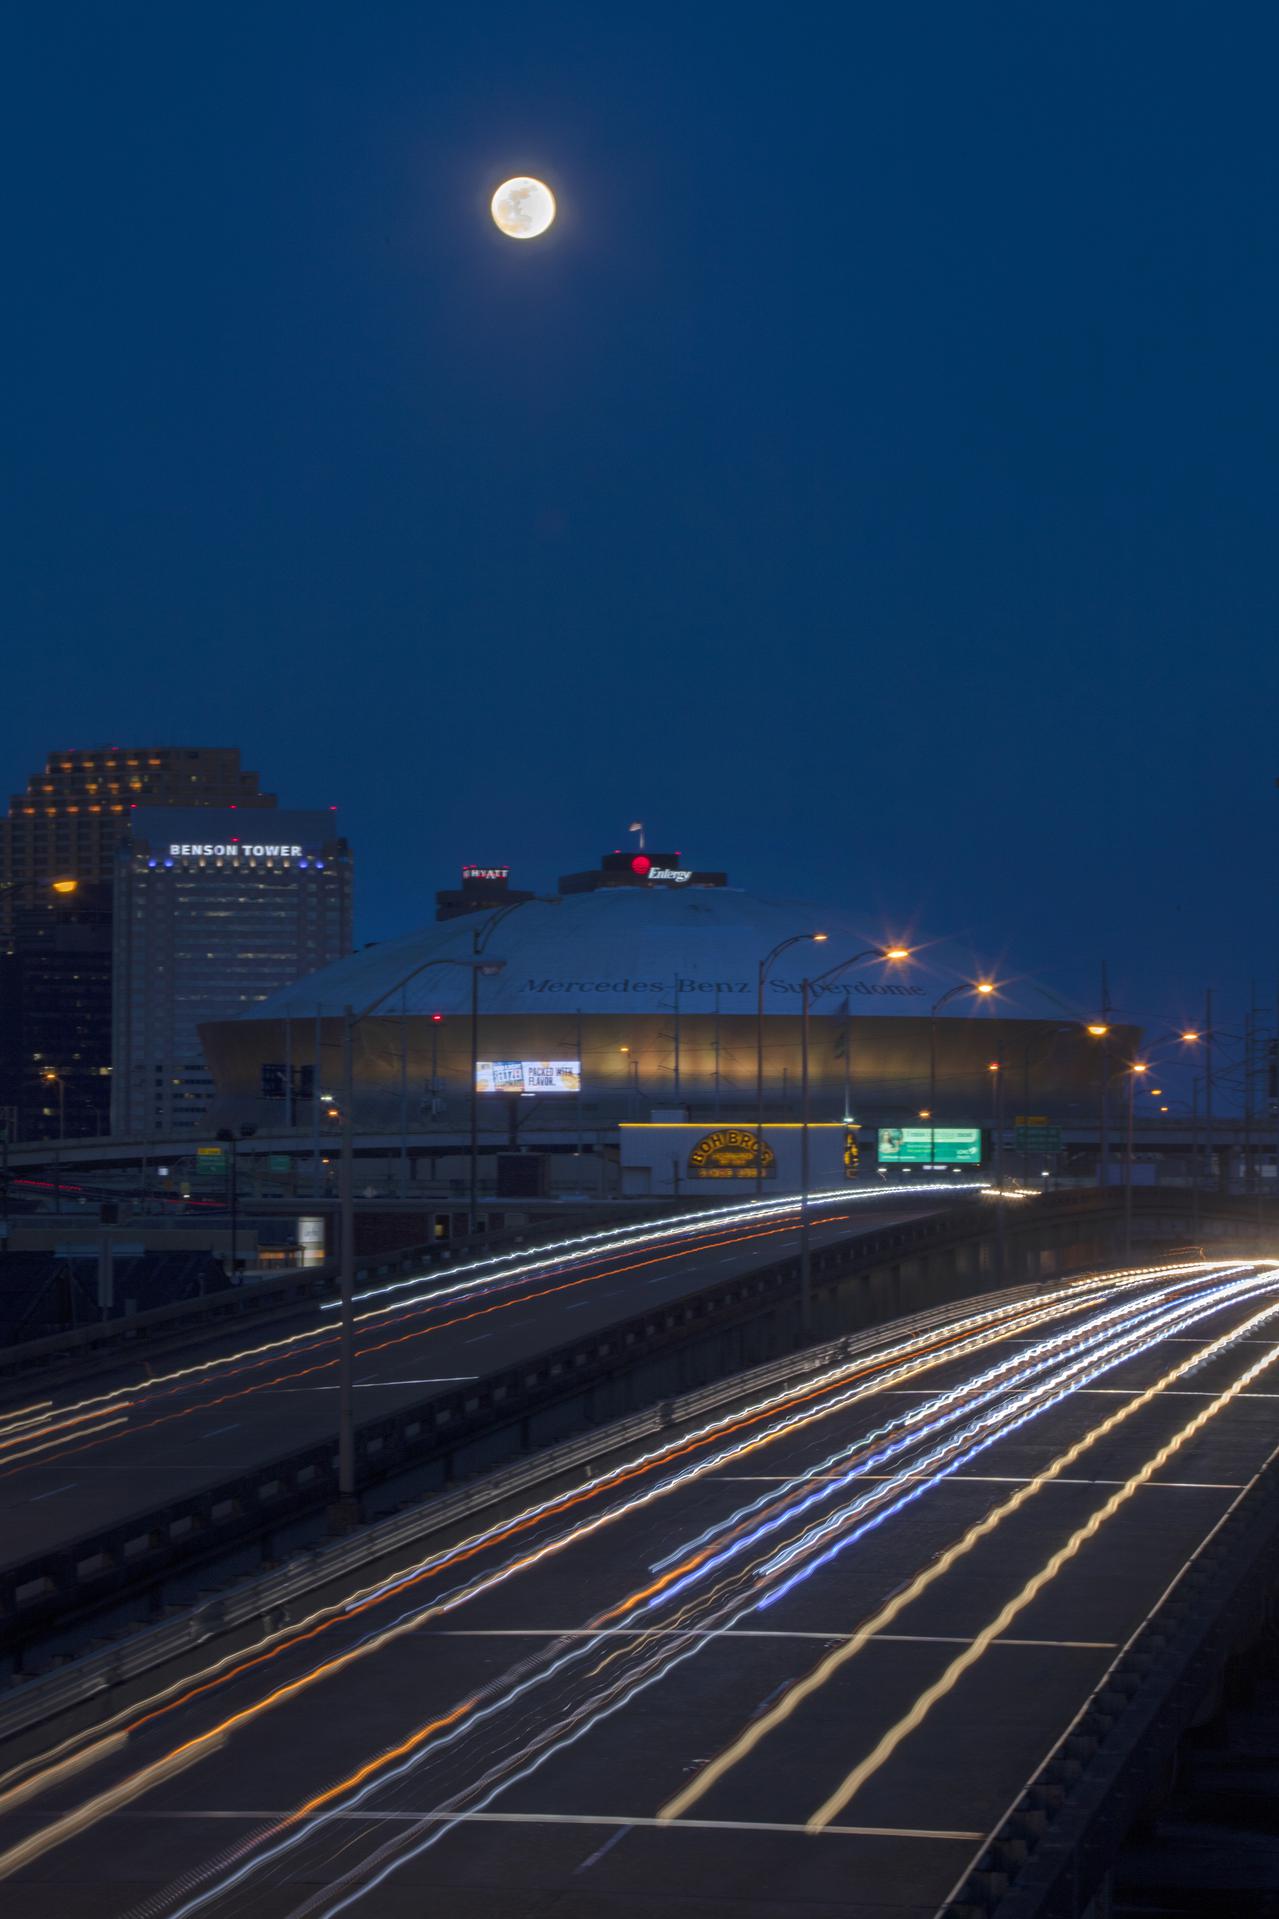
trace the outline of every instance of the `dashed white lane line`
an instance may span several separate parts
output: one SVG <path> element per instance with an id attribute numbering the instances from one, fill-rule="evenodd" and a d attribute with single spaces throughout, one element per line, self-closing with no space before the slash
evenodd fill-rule
<path id="1" fill-rule="evenodd" d="M 241 1422 L 232 1422 L 213 1429 L 208 1429 L 197 1436 L 203 1438 L 209 1438 L 222 1435 L 238 1428 Z"/>
<path id="2" fill-rule="evenodd" d="M 1103 1387 L 1089 1386 L 1073 1388 L 1074 1396 L 1111 1396 L 1130 1397 L 1132 1387 Z M 881 1396 L 926 1397 L 935 1391 L 935 1387 L 880 1388 Z M 1210 1391 L 1192 1389 L 1164 1388 L 1159 1397 L 1191 1397 L 1201 1399 L 1212 1399 L 1218 1396 Z M 1234 1397 L 1242 1399 L 1258 1399 L 1262 1400 L 1279 1399 L 1279 1393 L 1246 1389 Z"/>
<path id="3" fill-rule="evenodd" d="M 827 1836 L 975 1842 L 987 1836 L 979 1830 L 847 1825 L 830 1824 L 813 1836 L 805 1824 L 780 1822 L 717 1820 L 683 1817 L 677 1821 L 663 1821 L 654 1816 L 529 1812 L 425 1812 L 362 1809 L 326 1811 L 325 1819 L 360 1822 L 521 1825 L 530 1826 L 575 1826 L 597 1828 L 645 1828 L 673 1835 L 691 1830 L 800 1835 L 808 1845 Z M 116 1815 L 131 1819 L 230 1821 L 246 1823 L 277 1822 L 290 1816 L 285 1811 L 253 1809 L 156 1809 Z"/>
<path id="4" fill-rule="evenodd" d="M 32 1496 L 27 1503 L 34 1503 L 57 1496 L 61 1493 L 73 1489 L 79 1482 L 68 1482 L 63 1485 L 40 1494 Z"/>
<path id="5" fill-rule="evenodd" d="M 726 1630 L 677 1627 L 540 1628 L 513 1626 L 498 1628 L 444 1628 L 423 1631 L 423 1638 L 446 1637 L 515 1639 L 650 1638 L 670 1635 L 684 1638 L 784 1640 L 814 1641 L 829 1645 L 843 1642 L 854 1636 L 842 1631 L 740 1628 Z M 1117 1649 L 1117 1641 L 1009 1637 L 992 1642 L 996 1646 L 1024 1649 L 1111 1651 Z M 972 1636 L 900 1633 L 882 1633 L 871 1635 L 876 1642 L 922 1645 L 972 1645 Z"/>
<path id="6" fill-rule="evenodd" d="M 1149 1489 L 1241 1491 L 1245 1482 L 1186 1482 L 1168 1479 L 1151 1479 Z M 938 1485 L 968 1483 L 1021 1485 L 1030 1483 L 1032 1475 L 965 1474 L 956 1472 Z M 719 1474 L 715 1477 L 722 1482 L 770 1484 L 790 1484 L 790 1475 Z M 1056 1486 L 1088 1487 L 1117 1486 L 1127 1483 L 1121 1479 L 1060 1476 L 1050 1483 Z M 813 1483 L 842 1483 L 842 1475 L 812 1475 Z M 892 1475 L 875 1473 L 858 1476 L 868 1481 L 888 1480 Z"/>
<path id="7" fill-rule="evenodd" d="M 617 1827 L 608 1839 L 585 1859 L 575 1870 L 574 1876 L 584 1873 L 606 1856 L 626 1835 L 632 1829 L 628 1824 Z"/>
<path id="8" fill-rule="evenodd" d="M 478 1378 L 478 1375 L 448 1375 L 444 1376 L 427 1376 L 410 1378 L 358 1381 L 356 1385 L 391 1387 L 414 1386 L 438 1383 L 450 1383 L 472 1381 Z"/>
<path id="9" fill-rule="evenodd" d="M 1160 1397 L 1191 1397 L 1199 1399 L 1216 1399 L 1219 1395 L 1210 1391 L 1191 1389 L 1165 1388 Z M 1086 1387 L 1074 1389 L 1079 1393 L 1095 1396 L 1129 1396 L 1132 1389 L 1125 1387 Z M 1267 1400 L 1279 1399 L 1279 1393 L 1245 1389 L 1234 1397 Z"/>

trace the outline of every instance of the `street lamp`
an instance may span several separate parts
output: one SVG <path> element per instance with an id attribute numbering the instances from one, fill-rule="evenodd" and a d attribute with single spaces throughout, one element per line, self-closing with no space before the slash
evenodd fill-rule
<path id="1" fill-rule="evenodd" d="M 801 1337 L 811 1334 L 811 1256 L 809 1218 L 810 1156 L 810 1074 L 809 1070 L 810 1002 L 812 988 L 826 983 L 857 965 L 875 961 L 887 963 L 900 962 L 910 958 L 910 949 L 897 945 L 870 947 L 835 965 L 813 979 L 806 977 L 801 981 L 801 1189 L 800 1212 L 800 1303 Z"/>
<path id="2" fill-rule="evenodd" d="M 61 1159 L 65 1133 L 65 1082 L 63 1076 L 54 1069 L 44 1069 L 41 1074 L 42 1081 L 48 1084 L 56 1084 L 58 1089 L 58 1109 L 59 1125 L 55 1155 L 54 1204 L 55 1215 L 61 1215 Z"/>
<path id="3" fill-rule="evenodd" d="M 469 1148 L 470 1166 L 468 1220 L 468 1234 L 473 1237 L 477 1230 L 478 1196 L 478 1091 L 477 1082 L 479 1015 L 479 976 L 495 976 L 504 967 L 505 961 L 482 962 L 481 957 L 493 932 L 509 915 L 534 902 L 551 905 L 559 905 L 561 896 L 539 896 L 513 901 L 489 915 L 482 925 L 471 929 L 472 960 L 462 964 L 470 964 L 472 972 L 470 1019 L 471 1064 L 469 1112 Z"/>
<path id="4" fill-rule="evenodd" d="M 349 1004 L 343 1010 L 341 1103 L 338 1114 L 341 1126 L 341 1151 L 339 1169 L 339 1283 L 340 1295 L 338 1524 L 345 1526 L 354 1520 L 355 1474 L 353 1400 L 354 1343 L 354 1029 L 412 980 L 431 968 L 453 966 L 472 971 L 471 1071 L 472 1093 L 471 1124 L 471 1230 L 474 1226 L 476 1133 L 475 1102 L 478 976 L 501 972 L 505 961 L 439 957 L 420 963 L 396 980 L 357 1014 Z"/>
<path id="5" fill-rule="evenodd" d="M 764 1079 L 764 1012 L 766 976 L 768 969 L 780 954 L 792 946 L 806 940 L 822 944 L 830 937 L 824 932 L 801 932 L 781 940 L 759 962 L 757 980 L 756 1059 L 756 1198 L 762 1196 L 763 1164 Z"/>
<path id="6" fill-rule="evenodd" d="M 230 1233 L 230 1272 L 232 1285 L 236 1284 L 238 1223 L 238 1172 L 237 1147 L 240 1139 L 250 1139 L 258 1130 L 255 1124 L 241 1123 L 238 1135 L 232 1128 L 222 1128 L 217 1131 L 216 1138 L 230 1146 L 228 1191 L 231 1228 Z"/>
<path id="7" fill-rule="evenodd" d="M 1126 1262 L 1131 1256 L 1132 1226 L 1132 1196 L 1134 1149 L 1134 1118 L 1135 1092 L 1138 1079 L 1149 1071 L 1149 1064 L 1144 1061 L 1132 1061 L 1128 1067 L 1126 1156 L 1125 1169 L 1124 1240 L 1124 1257 Z"/>
<path id="8" fill-rule="evenodd" d="M 929 1165 L 935 1169 L 935 1146 L 937 1097 L 937 1018 L 941 1011 L 956 998 L 968 992 L 983 1000 L 988 1000 L 998 992 L 996 982 L 984 979 L 974 982 L 962 981 L 945 992 L 934 1002 L 930 1012 L 929 1091 L 928 1105 L 930 1122 L 930 1142 Z"/>
<path id="9" fill-rule="evenodd" d="M 1040 1064 L 1055 1045 L 1057 1038 L 1063 1035 L 1086 1035 L 1104 1042 L 1110 1031 L 1109 1025 L 1100 1020 L 1085 1021 L 1070 1020 L 1057 1024 L 1047 1038 L 1047 1047 L 1034 1056 L 1034 1064 Z M 1025 1114 L 1029 1116 L 1033 1107 L 1031 1088 L 1032 1051 L 1030 1037 L 1024 1039 L 1022 1051 L 1022 1097 Z M 1021 1147 L 1022 1175 L 1023 1181 L 1029 1177 L 1029 1144 L 1027 1130 L 1022 1128 L 1023 1134 Z M 1103 1073 L 1102 1089 L 1104 1094 L 1105 1045 L 1102 1049 Z M 1102 1118 L 1104 1125 L 1105 1112 L 1103 1096 Z"/>
<path id="10" fill-rule="evenodd" d="M 0 900 L 6 900 L 15 893 L 28 892 L 37 899 L 45 889 L 62 896 L 74 894 L 80 884 L 76 878 L 68 876 L 45 881 L 25 876 L 0 882 Z M 43 1071 L 40 1078 L 49 1083 L 57 1083 L 59 1088 L 59 1148 L 55 1164 L 55 1213 L 60 1213 L 61 1188 L 60 1183 L 61 1146 L 65 1127 L 65 1088 L 61 1078 L 55 1071 Z M 8 1134 L 7 1125 L 3 1128 L 7 1162 Z M 5 1176 L 6 1205 L 7 1209 L 7 1170 Z"/>
<path id="11" fill-rule="evenodd" d="M 13 892 L 28 889 L 37 894 L 44 887 L 60 895 L 71 895 L 78 889 L 79 882 L 76 878 L 66 877 L 43 881 L 32 878 L 22 877 L 0 883 L 0 898 Z"/>
<path id="12" fill-rule="evenodd" d="M 515 901 L 491 914 L 481 927 L 471 929 L 472 958 L 439 957 L 423 961 L 400 976 L 357 1014 L 349 1005 L 343 1011 L 340 1180 L 339 1185 L 339 1272 L 341 1328 L 339 1362 L 339 1477 L 337 1523 L 345 1527 L 356 1517 L 353 1399 L 354 1346 L 354 1028 L 421 974 L 436 967 L 468 968 L 471 972 L 470 1069 L 470 1167 L 468 1225 L 472 1235 L 476 1227 L 478 1132 L 477 1102 L 478 1030 L 478 984 L 480 976 L 491 977 L 501 973 L 506 961 L 482 957 L 491 933 L 502 920 L 530 900 Z"/>

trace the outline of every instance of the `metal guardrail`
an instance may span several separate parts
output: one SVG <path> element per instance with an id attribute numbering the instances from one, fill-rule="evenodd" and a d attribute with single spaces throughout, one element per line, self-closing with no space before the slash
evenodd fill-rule
<path id="1" fill-rule="evenodd" d="M 816 1374 L 876 1344 L 908 1337 L 955 1313 L 953 1304 L 945 1304 L 775 1360 L 631 1415 L 437 1498 L 296 1557 L 288 1565 L 243 1583 L 174 1617 L 33 1679 L 16 1679 L 0 1702 L 0 1743 L 180 1658 L 202 1645 L 257 1620 L 265 1623 L 267 1640 L 288 1627 L 298 1602 L 369 1565 L 464 1520 L 647 1437 L 679 1428 L 768 1388 Z M 1043 1288 L 1023 1284 L 974 1297 L 964 1305 L 976 1314 L 998 1300 L 1011 1301 Z"/>

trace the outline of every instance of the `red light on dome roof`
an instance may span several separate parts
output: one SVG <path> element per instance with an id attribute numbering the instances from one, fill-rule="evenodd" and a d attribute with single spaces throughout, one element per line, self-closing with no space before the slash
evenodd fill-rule
<path id="1" fill-rule="evenodd" d="M 443 1020 L 443 1014 L 437 1011 L 432 1014 L 431 1017 L 433 1023 L 441 1023 Z"/>
<path id="2" fill-rule="evenodd" d="M 632 871 L 640 876 L 647 876 L 652 866 L 652 862 L 645 854 L 637 854 L 630 861 Z"/>

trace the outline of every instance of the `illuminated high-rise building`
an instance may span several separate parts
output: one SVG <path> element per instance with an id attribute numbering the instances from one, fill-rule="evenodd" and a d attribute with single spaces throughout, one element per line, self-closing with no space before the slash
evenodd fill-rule
<path id="1" fill-rule="evenodd" d="M 11 796 L 7 817 L 0 820 L 0 951 L 10 946 L 15 914 L 55 878 L 68 877 L 87 883 L 113 884 L 115 851 L 133 806 L 143 804 L 253 808 L 275 808 L 276 796 L 262 792 L 258 773 L 241 769 L 239 749 L 227 747 L 119 747 L 81 748 L 50 753 L 42 772 L 31 776 L 24 792 Z"/>
<path id="2" fill-rule="evenodd" d="M 106 1131 L 112 1055 L 111 1012 L 112 893 L 116 851 L 136 807 L 157 802 L 198 808 L 275 809 L 276 797 L 262 791 L 258 774 L 241 768 L 238 748 L 98 746 L 55 751 L 11 800 L 0 830 L 0 1122 L 12 1137 L 82 1136 Z M 53 881 L 77 882 L 55 894 Z"/>
<path id="3" fill-rule="evenodd" d="M 161 1140 L 199 1129 L 213 1092 L 200 1037 L 201 1024 L 238 1018 L 274 993 L 350 953 L 352 930 L 352 861 L 332 810 L 244 815 L 235 807 L 215 810 L 139 806 L 132 812 L 115 860 L 112 1130 L 117 1135 Z"/>

